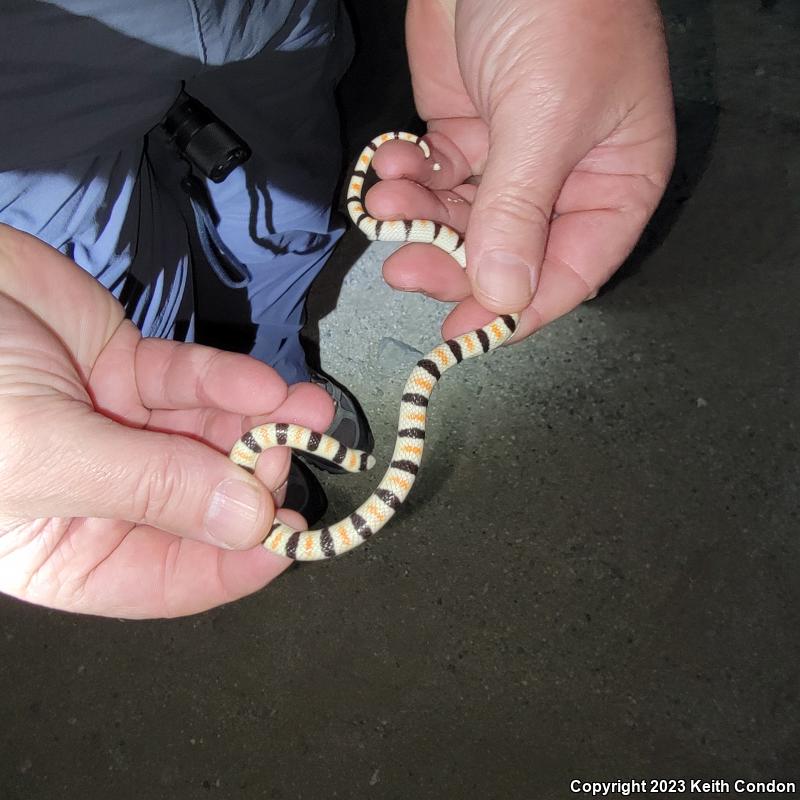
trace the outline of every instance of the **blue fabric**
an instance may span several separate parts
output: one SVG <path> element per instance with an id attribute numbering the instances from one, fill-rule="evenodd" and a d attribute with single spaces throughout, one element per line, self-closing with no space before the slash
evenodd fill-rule
<path id="1" fill-rule="evenodd" d="M 331 205 L 340 163 L 338 124 L 333 91 L 351 55 L 349 31 L 339 15 L 338 0 L 114 0 L 4 0 L 0 13 L 0 181 L 0 221 L 32 233 L 71 257 L 123 301 L 128 314 L 147 336 L 191 338 L 193 327 L 193 258 L 186 218 L 181 209 L 179 182 L 186 168 L 177 160 L 167 169 L 152 130 L 173 102 L 182 85 L 248 142 L 254 155 L 221 184 L 207 183 L 207 206 L 195 206 L 202 236 L 244 267 L 252 321 L 257 327 L 253 354 L 276 367 L 290 383 L 307 378 L 305 358 L 298 339 L 306 293 L 342 231 L 331 220 Z"/>

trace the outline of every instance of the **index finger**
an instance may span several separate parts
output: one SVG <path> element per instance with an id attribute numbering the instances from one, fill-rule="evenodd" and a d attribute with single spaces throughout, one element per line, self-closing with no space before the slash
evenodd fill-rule
<path id="1" fill-rule="evenodd" d="M 280 406 L 287 398 L 288 386 L 274 369 L 250 356 L 222 351 L 201 345 L 154 339 L 142 339 L 136 348 L 135 359 L 135 379 L 140 399 L 147 409 L 162 409 L 215 408 L 243 415 L 266 414 Z"/>

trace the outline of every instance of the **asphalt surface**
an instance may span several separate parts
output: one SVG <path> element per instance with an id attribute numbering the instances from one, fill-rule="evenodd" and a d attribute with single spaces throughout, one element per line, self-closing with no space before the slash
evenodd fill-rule
<path id="1" fill-rule="evenodd" d="M 430 433 L 418 487 L 389 528 L 342 560 L 293 569 L 256 596 L 189 619 L 134 622 L 65 615 L 0 597 L 0 799 L 56 798 L 572 798 L 571 780 L 658 779 L 799 779 L 800 545 L 800 399 L 800 268 L 800 69 L 796 56 L 800 6 L 792 0 L 664 1 L 680 130 L 678 165 L 667 196 L 638 248 L 609 290 L 523 344 L 458 367 L 443 379 L 431 407 Z M 380 280 L 380 265 L 391 247 L 374 245 L 353 264 L 362 243 L 350 237 L 313 291 L 308 333 L 326 369 L 354 390 L 373 421 L 379 465 L 391 452 L 400 389 L 417 354 L 435 345 L 444 310 L 430 299 L 392 293 Z M 347 512 L 372 489 L 372 477 L 326 480 L 333 514 Z M 410 112 L 401 86 L 397 105 L 376 102 L 374 131 L 403 124 Z M 343 94 L 352 137 L 370 120 L 349 84 Z M 373 71 L 375 53 L 357 62 L 356 69 Z"/>

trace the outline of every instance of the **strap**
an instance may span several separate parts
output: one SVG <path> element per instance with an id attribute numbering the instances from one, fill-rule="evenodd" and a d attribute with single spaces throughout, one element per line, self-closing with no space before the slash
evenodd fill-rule
<path id="1" fill-rule="evenodd" d="M 195 175 L 188 175 L 180 184 L 189 197 L 194 216 L 199 240 L 204 255 L 216 276 L 227 287 L 233 289 L 243 289 L 252 279 L 252 274 L 246 265 L 238 259 L 222 240 L 215 225 L 206 190 L 202 182 Z"/>

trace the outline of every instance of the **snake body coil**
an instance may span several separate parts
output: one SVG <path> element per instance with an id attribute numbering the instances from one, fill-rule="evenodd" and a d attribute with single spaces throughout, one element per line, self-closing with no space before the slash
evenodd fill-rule
<path id="1" fill-rule="evenodd" d="M 401 401 L 397 439 L 389 467 L 376 489 L 358 509 L 337 523 L 313 531 L 297 531 L 276 519 L 262 545 L 271 551 L 301 561 L 320 560 L 343 554 L 361 544 L 383 527 L 407 498 L 416 478 L 422 458 L 428 403 L 435 385 L 446 370 L 465 359 L 480 355 L 496 348 L 509 339 L 517 328 L 518 314 L 501 315 L 485 326 L 442 343 L 418 362 L 406 382 Z M 375 138 L 363 149 L 349 184 L 347 203 L 348 212 L 356 225 L 370 240 L 431 243 L 451 255 L 463 269 L 466 264 L 463 238 L 449 226 L 428 220 L 377 220 L 366 212 L 362 199 L 364 179 L 376 150 L 385 142 L 398 139 L 417 144 L 428 159 L 430 151 L 426 143 L 414 134 L 391 131 Z M 254 471 L 260 453 L 272 446 L 286 446 L 322 457 L 353 473 L 371 468 L 376 462 L 371 455 L 345 446 L 329 436 L 290 423 L 269 423 L 251 429 L 236 442 L 230 453 L 230 459 L 250 472 Z"/>

